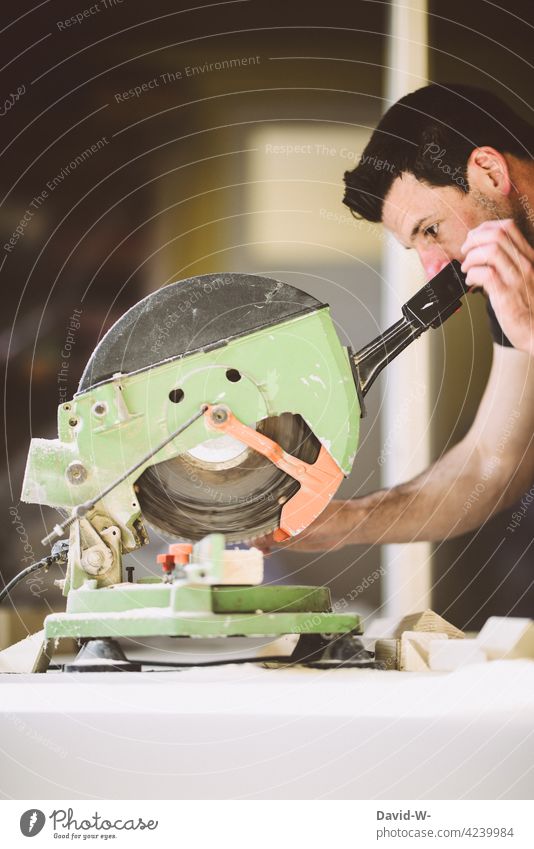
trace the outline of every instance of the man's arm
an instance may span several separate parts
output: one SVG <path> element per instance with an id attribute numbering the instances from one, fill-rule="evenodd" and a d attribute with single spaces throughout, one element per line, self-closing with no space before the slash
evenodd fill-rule
<path id="1" fill-rule="evenodd" d="M 462 534 L 477 527 L 495 513 L 513 504 L 528 487 L 534 476 L 534 359 L 515 349 L 494 345 L 494 356 L 490 376 L 474 422 L 466 436 L 424 472 L 406 483 L 350 501 L 334 501 L 306 531 L 285 544 L 293 550 L 325 550 L 349 544 L 366 544 L 438 540 Z M 265 538 L 259 542 L 260 547 L 269 548 L 270 540 Z"/>

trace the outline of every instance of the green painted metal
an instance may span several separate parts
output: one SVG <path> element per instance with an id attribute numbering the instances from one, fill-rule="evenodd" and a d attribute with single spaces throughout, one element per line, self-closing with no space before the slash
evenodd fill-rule
<path id="1" fill-rule="evenodd" d="M 339 341 L 328 308 L 324 307 L 314 312 L 233 340 L 217 349 L 169 361 L 142 372 L 118 376 L 91 389 L 58 408 L 58 440 L 32 439 L 22 493 L 22 500 L 69 509 L 96 495 L 132 465 L 132 461 L 148 452 L 206 402 L 227 404 L 241 421 L 252 424 L 267 416 L 289 412 L 300 414 L 346 474 L 350 472 L 357 447 L 360 409 L 348 354 Z M 111 518 L 120 529 L 123 551 L 133 550 L 142 543 L 137 524 L 142 518 L 133 485 L 146 466 L 170 458 L 220 434 L 207 429 L 201 418 L 99 503 L 94 511 Z M 82 463 L 88 476 L 76 484 L 68 479 L 67 467 L 74 462 Z M 185 396 L 180 403 L 172 403 L 168 393 L 175 388 L 182 388 Z M 231 368 L 241 371 L 242 379 L 234 384 L 227 379 L 226 371 Z"/>
<path id="2" fill-rule="evenodd" d="M 66 609 L 67 613 L 119 613 L 129 611 L 135 613 L 147 607 L 154 608 L 167 608 L 169 605 L 171 585 L 160 580 L 160 583 L 148 584 L 121 584 L 110 587 L 97 588 L 95 581 L 88 581 L 79 589 L 72 589 L 68 594 Z"/>
<path id="3" fill-rule="evenodd" d="M 95 589 L 94 582 L 88 581 L 83 588 L 69 592 L 67 603 L 67 613 L 117 613 L 129 611 L 136 612 L 145 608 L 170 608 L 176 611 L 208 610 L 217 613 L 254 613 L 259 610 L 266 612 L 331 612 L 331 602 L 328 588 L 307 586 L 275 585 L 242 586 L 194 585 L 183 582 L 135 583 L 117 585 Z"/>
<path id="4" fill-rule="evenodd" d="M 213 586 L 212 600 L 213 612 L 218 613 L 253 613 L 259 610 L 266 612 L 331 612 L 331 603 L 329 590 L 325 587 L 313 587 L 289 585 L 264 585 L 240 587 L 218 586 Z"/>
<path id="5" fill-rule="evenodd" d="M 133 616 L 131 612 L 124 614 L 73 614 L 61 613 L 48 615 L 44 621 L 45 640 L 65 637 L 76 638 L 99 637 L 135 637 L 164 636 L 187 637 L 270 636 L 274 637 L 289 634 L 319 633 L 324 634 L 361 633 L 360 617 L 354 614 L 321 613 L 317 612 L 307 613 L 219 614 L 198 612 L 177 614 L 167 610 L 144 608 L 141 616 Z"/>
<path id="6" fill-rule="evenodd" d="M 210 575 L 210 582 L 212 585 L 222 580 L 224 569 L 225 539 L 224 535 L 219 533 L 213 533 L 205 537 L 194 545 L 191 557 L 191 563 L 197 577 L 201 579 L 205 573 Z"/>
<path id="7" fill-rule="evenodd" d="M 335 613 L 331 611 L 329 589 L 321 587 L 269 585 L 265 586 L 229 587 L 188 584 L 184 582 L 124 584 L 97 589 L 94 581 L 88 581 L 81 589 L 68 592 L 67 613 L 54 613 L 45 619 L 44 627 L 46 639 L 65 637 L 187 636 L 208 637 L 235 636 L 277 636 L 285 634 L 359 632 L 361 627 L 360 617 L 352 613 Z"/>

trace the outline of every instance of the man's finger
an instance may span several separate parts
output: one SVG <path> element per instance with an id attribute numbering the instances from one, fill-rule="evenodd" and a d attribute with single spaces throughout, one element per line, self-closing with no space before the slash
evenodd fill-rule
<path id="1" fill-rule="evenodd" d="M 506 290 L 506 285 L 492 267 L 487 265 L 472 266 L 468 272 L 466 278 L 466 282 L 468 286 L 474 286 L 482 287 L 491 300 L 497 293 Z"/>
<path id="2" fill-rule="evenodd" d="M 496 241 L 512 255 L 521 254 L 532 261 L 534 260 L 534 251 L 515 223 L 512 219 L 486 221 L 477 227 L 469 231 L 461 250 L 464 255 L 473 248 Z"/>
<path id="3" fill-rule="evenodd" d="M 525 240 L 523 244 L 516 233 L 511 229 L 500 226 L 485 226 L 488 225 L 498 225 L 502 222 L 487 222 L 473 230 L 469 231 L 465 241 L 461 248 L 461 252 L 465 256 L 473 249 L 487 245 L 497 244 L 512 257 L 516 257 L 521 254 L 526 255 L 525 250 L 529 248 Z"/>
<path id="4" fill-rule="evenodd" d="M 522 273 L 517 256 L 513 257 L 499 245 L 495 243 L 491 243 L 470 250 L 462 264 L 462 271 L 467 274 L 471 268 L 478 267 L 488 266 L 492 267 L 501 278 L 503 283 L 510 285 L 520 277 Z"/>

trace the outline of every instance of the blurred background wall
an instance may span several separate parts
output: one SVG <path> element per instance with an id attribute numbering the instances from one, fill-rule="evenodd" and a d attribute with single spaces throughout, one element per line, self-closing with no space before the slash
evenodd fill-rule
<path id="1" fill-rule="evenodd" d="M 378 333 L 385 289 L 381 261 L 385 236 L 380 227 L 353 221 L 341 203 L 343 172 L 352 167 L 383 111 L 389 3 L 372 0 L 335 0 L 327 4 L 249 0 L 187 4 L 157 0 L 148 5 L 125 0 L 102 0 L 90 6 L 82 2 L 21 3 L 5 12 L 2 26 L 1 203 L 2 358 L 4 364 L 5 464 L 2 476 L 2 574 L 4 581 L 43 553 L 39 541 L 54 520 L 53 511 L 18 501 L 30 436 L 54 437 L 57 404 L 74 393 L 84 364 L 101 336 L 119 315 L 142 296 L 171 281 L 202 273 L 231 270 L 265 273 L 299 286 L 330 304 L 342 340 L 357 349 Z M 532 3 L 518 0 L 502 8 L 493 2 L 429 1 L 429 81 L 464 81 L 489 87 L 532 120 Z M 532 614 L 532 514 L 511 537 L 506 531 L 512 510 L 472 534 L 434 547 L 432 606 L 460 627 L 477 628 L 491 614 Z M 432 342 L 432 380 L 422 389 L 430 398 L 432 455 L 437 456 L 467 432 L 491 366 L 491 343 L 481 298 L 474 297 Z M 282 552 L 270 559 L 270 577 L 330 585 L 335 598 L 351 598 L 367 616 L 376 615 L 383 602 L 379 547 L 354 547 L 318 556 Z M 379 487 L 388 436 L 381 414 L 384 384 L 370 392 L 357 463 L 340 494 L 349 498 Z M 51 574 L 18 589 L 12 631 L 35 630 L 43 612 L 63 608 Z M 150 549 L 134 555 L 147 568 L 162 543 L 155 539 Z M 406 405 L 410 404 L 417 386 L 406 386 Z"/>

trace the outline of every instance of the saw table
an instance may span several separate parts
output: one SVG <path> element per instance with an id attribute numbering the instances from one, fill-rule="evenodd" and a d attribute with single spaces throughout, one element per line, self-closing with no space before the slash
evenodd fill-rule
<path id="1" fill-rule="evenodd" d="M 0 676 L 0 742 L 4 766 L 0 783 L 1 795 L 18 799 L 375 799 L 532 799 L 534 794 L 534 662 L 517 660 L 474 665 L 453 673 L 408 673 L 342 669 L 326 671 L 305 668 L 273 670 L 247 665 L 175 672 L 115 673 L 70 676 L 59 673 Z"/>

